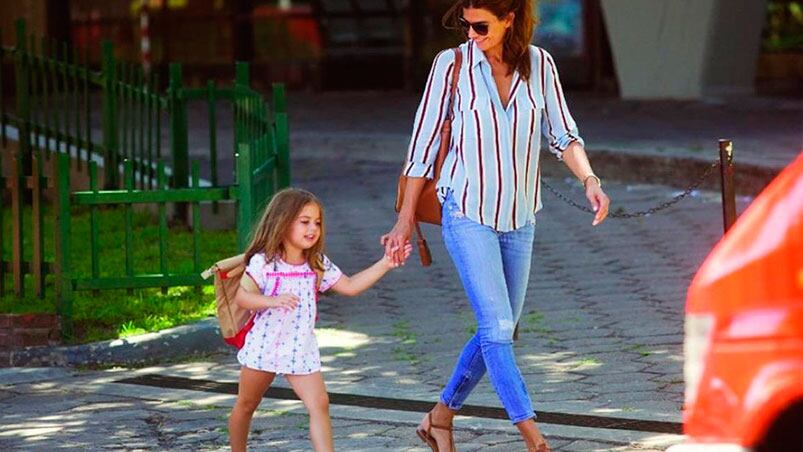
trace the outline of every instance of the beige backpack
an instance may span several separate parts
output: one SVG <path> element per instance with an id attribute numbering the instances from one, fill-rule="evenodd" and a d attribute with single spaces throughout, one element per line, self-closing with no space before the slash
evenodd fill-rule
<path id="1" fill-rule="evenodd" d="M 245 272 L 244 253 L 219 261 L 201 274 L 205 280 L 214 275 L 214 282 L 216 302 L 216 315 L 219 322 L 220 330 L 225 342 L 240 349 L 244 344 L 246 335 L 253 325 L 254 314 L 249 310 L 238 306 L 234 301 L 234 297 L 239 287 L 241 279 Z"/>

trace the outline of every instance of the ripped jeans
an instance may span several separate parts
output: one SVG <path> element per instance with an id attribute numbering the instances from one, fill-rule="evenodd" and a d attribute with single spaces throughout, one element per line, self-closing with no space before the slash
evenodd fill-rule
<path id="1" fill-rule="evenodd" d="M 529 276 L 534 234 L 534 222 L 513 231 L 502 233 L 465 217 L 449 192 L 443 204 L 442 219 L 442 230 L 444 242 L 457 269 L 477 322 L 477 332 L 465 345 L 450 379 L 441 395 L 441 402 L 453 410 L 458 410 L 487 370 L 490 381 L 513 424 L 536 417 L 522 376 L 515 362 L 512 339 L 514 327 L 521 314 Z"/>

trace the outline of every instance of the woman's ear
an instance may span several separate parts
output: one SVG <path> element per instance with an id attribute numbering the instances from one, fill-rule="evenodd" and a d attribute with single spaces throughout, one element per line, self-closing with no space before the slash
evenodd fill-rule
<path id="1" fill-rule="evenodd" d="M 513 25 L 515 17 L 515 13 L 514 12 L 510 12 L 504 19 L 505 23 L 505 28 L 509 28 Z"/>

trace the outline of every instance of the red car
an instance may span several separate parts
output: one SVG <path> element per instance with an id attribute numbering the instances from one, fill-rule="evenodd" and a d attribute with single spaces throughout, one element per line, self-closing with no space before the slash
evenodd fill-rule
<path id="1" fill-rule="evenodd" d="M 754 201 L 706 259 L 689 288 L 686 309 L 684 374 L 686 383 L 684 425 L 687 442 L 670 448 L 670 452 L 713 451 L 796 451 L 803 451 L 803 152 Z"/>

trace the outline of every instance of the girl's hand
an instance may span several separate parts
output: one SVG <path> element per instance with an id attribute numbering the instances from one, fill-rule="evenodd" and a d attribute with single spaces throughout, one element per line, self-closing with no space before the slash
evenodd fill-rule
<path id="1" fill-rule="evenodd" d="M 400 251 L 394 248 L 391 250 L 391 254 L 385 254 L 382 260 L 388 270 L 394 269 L 404 264 L 409 257 L 412 251 L 412 246 L 408 241 Z M 401 263 L 396 263 L 393 256 L 399 256 L 401 259 Z"/>
<path id="2" fill-rule="evenodd" d="M 405 219 L 400 217 L 391 231 L 380 238 L 380 244 L 385 247 L 385 256 L 390 256 L 393 263 L 397 266 L 402 265 L 407 257 L 402 258 L 405 247 L 407 245 L 412 234 L 413 225 L 413 221 Z"/>
<path id="3" fill-rule="evenodd" d="M 293 310 L 297 307 L 299 303 L 299 299 L 296 295 L 289 293 L 286 293 L 271 297 L 267 297 L 266 308 L 280 308 L 288 310 Z"/>
<path id="4" fill-rule="evenodd" d="M 602 190 L 597 181 L 590 179 L 586 186 L 586 196 L 596 214 L 592 223 L 592 226 L 596 226 L 604 221 L 608 214 L 610 201 L 607 195 Z"/>

